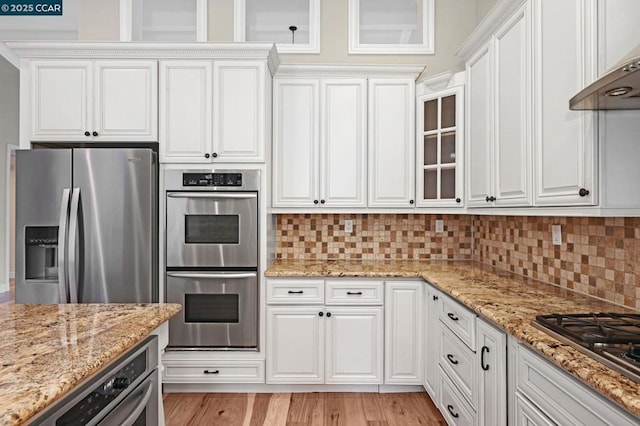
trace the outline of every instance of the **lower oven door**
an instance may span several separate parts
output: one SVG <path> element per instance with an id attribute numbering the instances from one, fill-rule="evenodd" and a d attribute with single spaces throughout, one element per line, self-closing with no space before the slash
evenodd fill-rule
<path id="1" fill-rule="evenodd" d="M 102 420 L 98 424 L 98 426 L 154 426 L 159 424 L 159 385 L 158 370 L 154 369 L 152 373 L 116 407 Z"/>
<path id="2" fill-rule="evenodd" d="M 183 310 L 169 321 L 169 347 L 182 348 L 242 349 L 257 350 L 258 330 L 258 284 L 257 273 L 252 271 L 224 272 L 203 271 L 193 272 L 167 272 L 167 303 L 179 303 L 183 305 Z"/>

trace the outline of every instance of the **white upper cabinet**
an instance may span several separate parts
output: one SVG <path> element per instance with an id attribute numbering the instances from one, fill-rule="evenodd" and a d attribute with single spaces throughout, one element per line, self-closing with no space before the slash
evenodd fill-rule
<path id="1" fill-rule="evenodd" d="M 569 111 L 568 100 L 584 87 L 595 79 L 597 70 L 595 58 L 595 45 L 596 29 L 593 24 L 596 11 L 596 0 L 570 0 L 558 2 L 548 2 L 540 0 L 531 0 L 533 5 L 535 67 L 534 71 L 535 93 L 534 127 L 536 160 L 536 178 L 535 205 L 592 205 L 597 203 L 597 169 L 596 165 L 597 127 L 596 113 L 589 111 Z"/>
<path id="2" fill-rule="evenodd" d="M 396 0 L 392 1 L 380 0 L 349 0 L 349 54 L 435 54 L 434 44 L 435 24 L 435 17 L 434 0 Z"/>
<path id="3" fill-rule="evenodd" d="M 30 121 L 30 141 L 157 141 L 157 62 L 127 60 L 115 61 L 86 61 L 44 60 L 42 61 L 31 61 L 29 74 L 31 95 L 29 99 Z"/>
<path id="4" fill-rule="evenodd" d="M 532 203 L 531 150 L 531 79 L 530 18 L 529 9 L 526 4 L 501 26 L 486 46 L 480 49 L 467 63 L 468 83 L 469 88 L 467 149 L 469 154 L 468 203 L 470 207 L 509 206 L 526 206 Z"/>
<path id="5" fill-rule="evenodd" d="M 369 194 L 368 207 L 413 207 L 415 203 L 415 163 L 414 159 L 415 145 L 414 139 L 415 131 L 415 81 L 404 79 L 369 79 L 369 120 L 368 124 L 369 152 L 368 178 Z"/>
<path id="6" fill-rule="evenodd" d="M 267 109 L 270 84 L 270 76 L 263 61 L 217 60 L 212 61 L 192 60 L 167 60 L 160 63 L 160 113 L 161 121 L 160 146 L 162 162 L 185 162 L 200 163 L 223 162 L 264 162 L 269 125 Z"/>
<path id="7" fill-rule="evenodd" d="M 234 42 L 263 42 L 276 43 L 278 51 L 282 53 L 320 53 L 320 0 L 234 0 L 234 13 L 235 17 L 234 34 Z"/>
<path id="8" fill-rule="evenodd" d="M 366 207 L 366 108 L 367 88 L 365 79 L 282 79 L 275 82 L 274 113 L 274 207 Z"/>
<path id="9" fill-rule="evenodd" d="M 444 88 L 417 95 L 417 137 L 416 153 L 417 165 L 416 206 L 421 207 L 441 206 L 446 207 L 462 207 L 463 188 L 464 184 L 463 180 L 464 112 L 464 89 L 462 80 L 459 84 L 454 81 Z M 453 76 L 449 74 L 444 78 Z"/>
<path id="10" fill-rule="evenodd" d="M 310 206 L 317 205 L 319 201 L 318 191 L 319 165 L 319 81 L 315 79 L 293 79 L 289 80 L 276 80 L 274 84 L 274 131 L 273 160 L 273 207 L 289 207 Z"/>

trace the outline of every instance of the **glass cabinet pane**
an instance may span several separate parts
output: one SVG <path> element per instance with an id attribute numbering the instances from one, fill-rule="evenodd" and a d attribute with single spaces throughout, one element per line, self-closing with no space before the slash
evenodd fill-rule
<path id="1" fill-rule="evenodd" d="M 280 44 L 309 44 L 310 34 L 310 1 L 298 0 L 246 0 L 245 40 L 249 42 L 274 42 Z"/>
<path id="2" fill-rule="evenodd" d="M 437 199 L 437 170 L 433 169 L 434 170 L 424 170 L 424 199 Z"/>
<path id="3" fill-rule="evenodd" d="M 441 163 L 455 163 L 456 155 L 455 148 L 456 140 L 456 136 L 455 132 L 449 132 L 441 134 Z"/>
<path id="4" fill-rule="evenodd" d="M 422 2 L 414 0 L 361 0 L 359 4 L 359 41 L 363 44 L 422 44 L 423 37 L 422 18 L 423 14 L 422 7 Z"/>
<path id="5" fill-rule="evenodd" d="M 434 130 L 438 128 L 438 100 L 434 99 L 424 103 L 424 131 L 429 131 Z"/>
<path id="6" fill-rule="evenodd" d="M 456 119 L 455 115 L 456 109 L 456 104 L 455 95 L 450 96 L 442 98 L 442 119 L 441 128 L 448 128 L 456 126 Z"/>
<path id="7" fill-rule="evenodd" d="M 133 0 L 132 26 L 132 41 L 197 41 L 197 0 Z"/>
<path id="8" fill-rule="evenodd" d="M 436 134 L 432 135 L 424 136 L 424 165 L 434 165 L 438 163 L 438 159 L 437 154 L 438 146 L 437 135 Z"/>
<path id="9" fill-rule="evenodd" d="M 452 199 L 456 197 L 455 190 L 455 169 L 442 169 L 441 172 L 441 199 Z"/>

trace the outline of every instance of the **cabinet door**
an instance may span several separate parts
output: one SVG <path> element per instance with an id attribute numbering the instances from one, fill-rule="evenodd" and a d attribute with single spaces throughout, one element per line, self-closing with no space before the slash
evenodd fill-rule
<path id="1" fill-rule="evenodd" d="M 292 80 L 277 80 L 274 85 L 274 131 L 273 160 L 273 207 L 311 207 L 318 204 L 318 176 L 319 92 L 319 80 Z"/>
<path id="2" fill-rule="evenodd" d="M 422 354 L 423 296 L 424 282 L 410 281 L 390 281 L 385 283 L 385 384 L 422 384 L 422 373 L 424 362 Z"/>
<path id="3" fill-rule="evenodd" d="M 477 370 L 480 376 L 478 410 L 479 426 L 499 426 L 507 424 L 507 382 L 506 335 L 483 320 L 478 319 L 477 323 Z"/>
<path id="4" fill-rule="evenodd" d="M 324 382 L 324 336 L 325 318 L 322 306 L 311 306 L 307 307 L 267 307 L 266 364 L 266 383 L 299 383 L 316 384 Z"/>
<path id="5" fill-rule="evenodd" d="M 30 130 L 30 139 L 35 141 L 40 140 L 63 140 L 67 141 L 80 140 L 89 140 L 90 136 L 85 136 L 85 132 L 92 130 L 89 100 L 91 95 L 92 82 L 91 61 L 30 61 L 30 115 L 31 119 Z"/>
<path id="6" fill-rule="evenodd" d="M 218 161 L 264 162 L 265 138 L 267 133 L 266 112 L 266 67 L 263 62 L 231 61 L 214 61 L 214 106 L 213 125 L 214 129 L 213 142 L 213 157 Z"/>
<path id="7" fill-rule="evenodd" d="M 415 194 L 415 169 L 414 156 L 415 88 L 413 80 L 402 80 L 370 79 L 369 84 L 369 113 L 368 117 L 369 157 L 368 181 L 369 185 L 369 198 L 368 203 L 370 207 L 413 207 Z"/>
<path id="8" fill-rule="evenodd" d="M 594 41 L 596 29 L 592 23 L 595 12 L 595 0 L 572 0 L 557 2 L 533 0 L 533 7 L 535 68 L 534 73 L 535 88 L 534 93 L 534 142 L 536 157 L 536 176 L 535 205 L 591 205 L 597 202 L 596 144 L 597 140 L 596 112 L 591 111 L 569 111 L 567 100 L 596 78 L 596 62 L 593 57 L 595 50 Z M 589 190 L 588 195 L 580 196 L 580 189 Z"/>
<path id="9" fill-rule="evenodd" d="M 440 382 L 438 364 L 438 359 L 440 332 L 440 323 L 439 319 L 440 303 L 440 292 L 433 288 L 428 287 L 425 292 L 426 293 L 425 310 L 425 335 L 424 348 L 425 368 L 424 372 L 425 380 L 425 388 L 429 394 L 432 400 L 436 401 L 439 394 L 438 385 Z"/>
<path id="10" fill-rule="evenodd" d="M 326 376 L 325 383 L 358 384 L 382 384 L 383 358 L 383 307 L 327 307 L 326 322 Z"/>
<path id="11" fill-rule="evenodd" d="M 321 159 L 320 168 L 321 172 L 320 189 L 321 203 L 329 207 L 366 207 L 366 120 L 367 108 L 366 99 L 367 91 L 366 80 L 323 80 L 321 86 Z"/>
<path id="12" fill-rule="evenodd" d="M 160 110 L 160 127 L 159 138 L 161 162 L 210 162 L 212 130 L 211 120 L 212 102 L 212 61 L 188 61 L 161 61 L 160 66 L 159 90 Z"/>
<path id="13" fill-rule="evenodd" d="M 494 144 L 495 166 L 495 189 L 492 195 L 497 198 L 495 204 L 508 206 L 523 205 L 530 205 L 532 201 L 531 128 L 530 124 L 531 104 L 530 75 L 531 62 L 529 9 L 526 4 L 503 25 L 495 35 L 493 60 L 495 65 L 495 94 Z"/>
<path id="14" fill-rule="evenodd" d="M 486 199 L 492 195 L 493 183 L 492 179 L 493 161 L 490 120 L 492 116 L 491 111 L 491 65 L 489 44 L 480 50 L 475 56 L 470 59 L 466 66 L 467 78 L 467 109 L 465 114 L 467 134 L 466 142 L 467 164 L 467 206 L 472 207 L 486 207 L 491 205 Z"/>
<path id="15" fill-rule="evenodd" d="M 157 61 L 96 61 L 94 65 L 95 73 L 94 108 L 94 125 L 92 131 L 98 132 L 94 140 L 119 141 L 157 141 L 158 113 L 158 101 L 157 96 L 158 86 L 157 73 Z"/>

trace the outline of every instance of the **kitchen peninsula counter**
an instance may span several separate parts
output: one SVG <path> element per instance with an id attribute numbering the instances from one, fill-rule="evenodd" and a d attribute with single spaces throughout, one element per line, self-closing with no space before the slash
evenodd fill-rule
<path id="1" fill-rule="evenodd" d="M 640 417 L 640 385 L 624 376 L 545 333 L 533 327 L 532 322 L 537 315 L 556 313 L 637 312 L 605 301 L 553 285 L 544 283 L 473 261 L 413 261 L 409 260 L 355 261 L 327 261 L 277 260 L 265 272 L 266 277 L 347 278 L 422 278 L 504 330 L 583 382 L 636 415 Z"/>
<path id="2" fill-rule="evenodd" d="M 53 305 L 18 305 L 0 305 L 0 327 L 2 331 L 0 343 L 0 425 L 21 424 L 52 404 L 86 379 L 101 370 L 127 350 L 143 340 L 154 330 L 180 311 L 181 306 L 177 304 L 75 304 Z"/>

